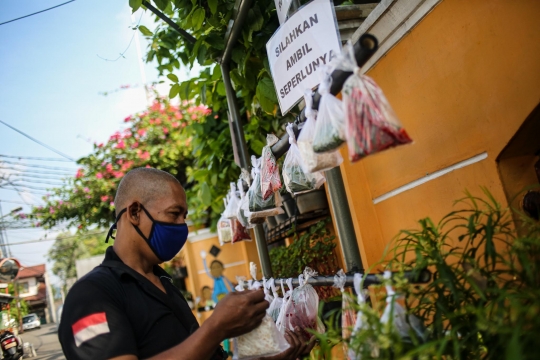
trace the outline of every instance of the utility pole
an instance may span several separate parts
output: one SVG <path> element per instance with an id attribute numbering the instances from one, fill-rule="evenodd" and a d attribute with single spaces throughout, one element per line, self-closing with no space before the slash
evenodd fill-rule
<path id="1" fill-rule="evenodd" d="M 17 311 L 18 320 L 19 328 L 19 332 L 20 334 L 24 333 L 22 322 L 21 310 L 19 292 L 19 284 L 17 279 L 15 279 L 13 283 L 14 285 L 14 290 L 16 299 Z"/>

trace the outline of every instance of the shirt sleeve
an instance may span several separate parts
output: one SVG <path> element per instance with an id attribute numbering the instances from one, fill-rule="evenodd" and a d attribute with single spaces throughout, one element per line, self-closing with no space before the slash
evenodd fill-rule
<path id="1" fill-rule="evenodd" d="M 122 304 L 121 292 L 113 286 L 109 289 L 105 282 L 99 283 L 89 280 L 84 280 L 75 284 L 68 294 L 63 309 L 58 334 L 61 345 L 67 360 L 104 360 L 123 355 L 133 355 L 138 356 L 137 345 L 132 326 Z"/>

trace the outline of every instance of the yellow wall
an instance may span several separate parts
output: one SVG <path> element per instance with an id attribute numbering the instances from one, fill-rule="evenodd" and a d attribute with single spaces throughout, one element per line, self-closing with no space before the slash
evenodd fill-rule
<path id="1" fill-rule="evenodd" d="M 353 164 L 345 160 L 341 168 L 345 181 L 365 268 L 379 260 L 386 245 L 402 229 L 414 227 L 417 219 L 428 216 L 436 220 L 452 210 L 453 201 L 463 196 L 465 188 L 480 196 L 479 186 L 486 186 L 500 202 L 505 204 L 506 200 L 497 169 L 496 158 L 540 100 L 540 1 L 536 0 L 474 0 L 444 0 L 367 73 L 381 86 L 394 109 L 414 141 L 412 145 L 404 146 L 372 156 Z M 406 184 L 486 151 L 489 158 L 450 173 L 374 205 L 372 199 Z"/>

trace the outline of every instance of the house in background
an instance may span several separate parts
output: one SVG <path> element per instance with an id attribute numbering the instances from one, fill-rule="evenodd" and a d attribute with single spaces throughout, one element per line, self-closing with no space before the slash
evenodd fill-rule
<path id="1" fill-rule="evenodd" d="M 16 283 L 18 284 L 19 294 L 20 298 L 26 301 L 29 308 L 29 313 L 36 313 L 40 318 L 42 324 L 50 323 L 55 321 L 54 316 L 51 319 L 51 314 L 55 313 L 54 309 L 49 309 L 49 305 L 48 296 L 53 297 L 46 289 L 50 289 L 45 263 L 34 266 L 26 266 L 21 268 L 16 278 Z"/>

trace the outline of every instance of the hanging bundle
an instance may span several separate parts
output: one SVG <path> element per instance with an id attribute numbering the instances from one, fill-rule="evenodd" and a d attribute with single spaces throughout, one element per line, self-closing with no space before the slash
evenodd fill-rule
<path id="1" fill-rule="evenodd" d="M 262 196 L 261 187 L 261 175 L 260 173 L 261 159 L 258 159 L 254 156 L 252 156 L 252 176 L 253 180 L 247 194 L 248 198 L 248 210 L 244 212 L 250 224 L 255 224 L 262 223 L 267 216 L 271 216 L 281 214 L 284 212 L 281 206 L 281 197 L 278 191 L 274 193 L 267 199 L 265 201 Z"/>
<path id="2" fill-rule="evenodd" d="M 350 339 L 353 328 L 356 322 L 357 315 L 355 310 L 353 306 L 354 302 L 353 298 L 349 292 L 345 291 L 346 275 L 343 270 L 339 270 L 339 271 L 334 277 L 334 287 L 338 288 L 341 292 L 342 298 L 342 312 L 341 319 L 343 344 L 345 353 L 348 353 L 347 342 Z"/>
<path id="3" fill-rule="evenodd" d="M 312 108 L 312 90 L 307 90 L 304 96 L 305 102 L 306 103 L 305 110 L 306 120 L 297 139 L 298 148 L 303 161 L 303 169 L 305 173 L 313 173 L 319 171 L 326 171 L 338 166 L 342 163 L 343 159 L 339 151 L 333 151 L 321 154 L 315 153 L 313 149 L 313 142 L 315 134 L 317 111 Z"/>
<path id="4" fill-rule="evenodd" d="M 388 284 L 391 278 L 391 271 L 385 271 L 383 276 L 387 283 L 385 286 L 387 293 L 386 302 L 387 304 L 381 317 L 381 321 L 389 331 L 396 331 L 404 341 L 412 343 L 411 335 L 414 335 L 418 339 L 422 341 L 426 341 L 426 332 L 424 327 L 420 320 L 413 315 L 407 314 L 404 308 L 396 301 L 398 297 L 395 292 L 392 286 Z"/>
<path id="5" fill-rule="evenodd" d="M 357 298 L 357 302 L 359 310 L 356 316 L 356 321 L 352 332 L 351 337 L 355 337 L 357 333 L 368 329 L 369 325 L 364 312 L 368 306 L 366 302 L 365 292 L 362 286 L 363 282 L 363 274 L 356 273 L 353 280 L 353 284 Z M 361 344 L 362 347 L 366 347 L 368 351 L 372 356 L 374 358 L 378 358 L 379 354 L 378 346 L 371 341 L 368 341 Z M 346 353 L 349 360 L 361 360 L 360 350 L 358 352 L 351 348 L 350 347 Z"/>
<path id="6" fill-rule="evenodd" d="M 238 180 L 238 187 L 240 196 L 240 200 L 239 205 L 237 209 L 237 219 L 240 223 L 240 224 L 246 228 L 248 228 L 249 224 L 247 217 L 245 215 L 244 209 L 248 207 L 248 201 L 244 191 L 242 178 Z"/>
<path id="7" fill-rule="evenodd" d="M 233 235 L 232 234 L 232 223 L 231 219 L 226 218 L 222 216 L 218 221 L 217 226 L 218 239 L 220 244 L 222 246 L 227 243 L 231 243 Z"/>
<path id="8" fill-rule="evenodd" d="M 255 359 L 264 356 L 271 356 L 276 355 L 288 349 L 289 345 L 283 335 L 278 330 L 273 320 L 269 315 L 265 315 L 260 326 L 249 333 L 240 336 L 234 339 L 234 351 L 236 359 Z M 250 263 L 250 272 L 253 278 L 249 283 L 248 290 L 256 290 L 261 287 L 261 283 L 255 280 L 256 274 L 256 269 L 255 264 Z M 243 281 L 241 288 L 239 280 L 239 286 L 235 287 L 239 291 L 243 291 L 245 285 Z"/>
<path id="9" fill-rule="evenodd" d="M 330 88 L 332 80 L 330 68 L 326 66 L 321 73 L 323 78 L 318 88 L 318 92 L 321 96 L 319 106 L 315 130 L 315 135 L 313 141 L 313 149 L 315 153 L 322 153 L 338 149 L 346 141 L 345 132 L 345 116 L 342 102 L 330 93 Z"/>
<path id="10" fill-rule="evenodd" d="M 262 149 L 261 164 L 261 191 L 263 200 L 266 200 L 282 187 L 281 181 L 279 173 L 279 168 L 275 157 L 270 147 L 275 144 L 279 139 L 274 134 L 267 134 L 267 145 Z"/>
<path id="11" fill-rule="evenodd" d="M 290 147 L 286 155 L 283 165 L 282 171 L 284 183 L 288 191 L 292 194 L 304 191 L 317 189 L 324 183 L 325 179 L 323 175 L 319 172 L 311 173 L 305 173 L 303 169 L 305 167 L 297 145 L 296 139 L 293 128 L 293 124 L 289 123 L 286 128 L 289 138 Z"/>
<path id="12" fill-rule="evenodd" d="M 319 297 L 313 286 L 307 283 L 309 278 L 317 275 L 318 273 L 308 267 L 307 266 L 303 273 L 299 275 L 299 286 L 292 293 L 291 298 L 294 305 L 294 313 L 289 319 L 289 329 L 294 330 L 297 326 L 301 331 L 301 335 L 304 341 L 309 341 L 312 335 L 308 330 L 312 330 L 321 333 L 323 333 L 325 329 L 321 321 L 318 316 L 319 301 Z"/>
<path id="13" fill-rule="evenodd" d="M 270 278 L 267 283 L 271 289 L 272 291 L 273 299 L 268 309 L 267 308 L 267 313 L 271 316 L 273 320 L 277 323 L 277 322 L 281 308 L 283 305 L 283 298 L 279 297 L 275 284 L 275 280 L 272 278 Z"/>
<path id="14" fill-rule="evenodd" d="M 282 291 L 284 295 L 283 300 L 283 304 L 279 312 L 279 315 L 276 324 L 280 333 L 285 334 L 285 330 L 287 329 L 291 330 L 292 329 L 290 325 L 290 320 L 294 315 L 294 304 L 292 300 L 292 293 L 294 290 L 292 283 L 292 277 L 286 280 L 288 288 L 290 289 L 286 292 L 284 291 L 283 280 L 281 280 L 281 285 Z"/>
<path id="15" fill-rule="evenodd" d="M 224 212 L 222 214 L 223 217 L 230 219 L 236 218 L 237 216 L 237 211 L 239 206 L 240 200 L 237 194 L 236 188 L 236 184 L 232 182 L 230 184 L 230 189 L 226 197 L 227 200 Z"/>
<path id="16" fill-rule="evenodd" d="M 352 44 L 348 42 L 343 48 L 340 56 L 336 63 L 336 69 L 355 72 L 345 81 L 342 91 L 346 125 L 347 143 L 351 161 L 356 161 L 370 155 L 392 147 L 412 142 L 390 105 L 379 86 L 369 77 L 361 74 L 360 69 L 356 63 Z"/>
<path id="17" fill-rule="evenodd" d="M 273 280 L 273 278 L 272 278 L 268 280 L 264 277 L 263 278 L 262 284 L 265 296 L 265 300 L 269 302 L 270 305 L 273 302 L 274 298 L 275 297 L 271 294 L 270 293 L 270 280 L 274 281 Z M 270 315 L 269 309 L 267 309 L 267 314 Z"/>

